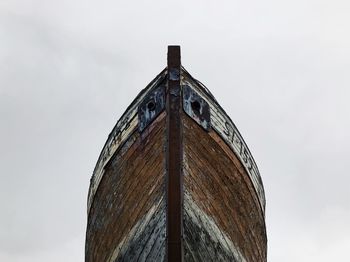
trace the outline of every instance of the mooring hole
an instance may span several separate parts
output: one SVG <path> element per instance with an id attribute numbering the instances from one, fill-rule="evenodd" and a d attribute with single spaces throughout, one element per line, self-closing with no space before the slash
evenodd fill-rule
<path id="1" fill-rule="evenodd" d="M 156 105 L 154 101 L 152 100 L 147 103 L 147 107 L 149 111 L 154 111 L 156 107 Z"/>
<path id="2" fill-rule="evenodd" d="M 193 101 L 191 103 L 192 110 L 196 113 L 194 114 L 200 114 L 201 105 L 200 104 L 197 100 Z"/>

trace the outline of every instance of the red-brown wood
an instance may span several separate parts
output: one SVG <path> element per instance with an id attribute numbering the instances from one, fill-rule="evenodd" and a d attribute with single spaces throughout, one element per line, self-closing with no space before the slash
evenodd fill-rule
<path id="1" fill-rule="evenodd" d="M 86 245 L 86 261 L 108 261 L 112 256 L 114 251 L 122 241 L 132 230 L 135 225 L 140 222 L 151 208 L 164 198 L 165 190 L 165 113 L 162 113 L 159 117 L 141 137 L 137 130 L 129 138 L 127 142 L 114 157 L 105 168 L 105 173 L 96 192 L 88 220 L 88 225 Z M 164 205 L 160 205 L 163 207 L 163 213 L 165 212 Z"/>
<path id="2" fill-rule="evenodd" d="M 257 197 L 253 187 L 244 168 L 233 153 L 217 134 L 212 130 L 208 133 L 185 114 L 183 121 L 184 166 L 184 187 L 185 193 L 191 198 L 195 205 L 209 217 L 213 219 L 220 230 L 225 235 L 232 241 L 234 245 L 247 261 L 266 261 L 266 237 L 264 217 L 261 211 Z M 189 248 L 185 249 L 185 254 L 194 249 L 195 251 L 197 243 L 190 239 L 196 239 L 189 234 L 197 234 L 196 229 L 186 228 L 184 237 L 186 244 Z M 207 249 L 206 257 L 211 259 L 216 250 Z M 188 223 L 185 218 L 185 224 Z"/>
<path id="3" fill-rule="evenodd" d="M 91 182 L 88 200 L 88 221 L 86 237 L 86 262 L 102 261 L 219 261 L 266 262 L 267 241 L 264 217 L 265 205 L 264 190 L 258 169 L 250 152 L 238 130 L 207 89 L 192 77 L 181 67 L 179 46 L 170 46 L 168 50 L 168 66 L 134 101 L 117 124 L 108 138 L 97 163 Z M 157 111 L 148 111 L 143 106 L 157 101 Z M 156 99 L 152 94 L 160 88 Z M 182 96 L 185 88 L 187 96 Z"/>

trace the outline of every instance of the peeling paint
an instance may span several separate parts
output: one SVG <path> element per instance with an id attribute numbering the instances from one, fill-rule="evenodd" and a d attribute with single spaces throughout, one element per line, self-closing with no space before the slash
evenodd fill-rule
<path id="1" fill-rule="evenodd" d="M 110 262 L 121 261 L 126 259 L 127 257 L 129 261 L 153 261 L 146 258 L 156 255 L 152 253 L 158 254 L 158 252 L 165 253 L 165 202 L 163 196 L 159 201 L 152 206 L 149 210 L 131 229 L 114 250 L 111 256 L 108 260 Z"/>
<path id="2" fill-rule="evenodd" d="M 127 139 L 130 135 L 137 127 L 139 123 L 138 116 L 138 108 L 145 97 L 148 93 L 156 87 L 162 84 L 167 74 L 166 68 L 143 90 L 139 94 L 131 104 L 117 123 L 109 135 L 107 140 L 101 152 L 90 180 L 90 186 L 88 196 L 87 213 L 89 213 L 91 206 L 95 193 L 104 174 L 104 167 L 119 148 Z"/>
<path id="3" fill-rule="evenodd" d="M 264 190 L 259 170 L 245 142 L 240 133 L 236 127 L 233 122 L 221 107 L 203 85 L 196 81 L 183 69 L 182 78 L 182 86 L 189 86 L 201 95 L 202 98 L 208 103 L 210 107 L 211 125 L 214 130 L 221 136 L 230 147 L 240 160 L 247 171 L 250 178 L 253 184 L 259 199 L 261 207 L 263 213 L 265 213 L 265 207 L 266 203 Z"/>
<path id="4" fill-rule="evenodd" d="M 224 249 L 225 244 L 224 240 L 230 239 L 227 243 L 231 249 L 230 240 L 246 261 L 253 261 L 266 262 L 266 233 L 264 217 L 254 188 L 242 163 L 218 134 L 214 130 L 206 131 L 185 114 L 183 114 L 183 174 L 185 198 L 184 202 L 185 242 L 188 242 L 185 252 L 187 256 L 196 258 L 200 261 L 215 261 L 211 254 L 216 254 L 218 261 L 235 261 Z M 186 224 L 186 219 L 191 213 L 192 206 L 196 206 L 206 214 L 204 215 L 197 210 L 197 219 L 202 222 L 200 228 L 197 223 Z M 213 241 L 219 241 L 220 237 L 219 232 L 223 235 L 219 246 L 211 245 Z M 210 217 L 217 227 L 208 222 L 206 216 Z M 239 255 L 234 257 L 239 260 Z"/>
<path id="5" fill-rule="evenodd" d="M 139 131 L 142 132 L 160 113 L 162 111 L 165 109 L 165 86 L 161 86 L 156 88 L 152 91 L 150 91 L 139 106 L 138 109 L 138 113 Z"/>
<path id="6" fill-rule="evenodd" d="M 202 256 L 202 261 L 223 261 L 242 262 L 246 262 L 246 260 L 241 253 L 239 249 L 223 231 L 219 227 L 213 219 L 209 216 L 197 205 L 190 195 L 188 191 L 185 191 L 184 202 L 184 209 L 185 217 L 184 215 L 185 233 L 185 241 L 189 242 L 184 244 L 188 247 L 185 251 L 192 253 L 190 254 L 185 253 L 185 257 L 189 260 L 192 258 L 198 260 L 198 256 Z M 198 241 L 193 241 L 198 237 Z M 188 236 L 192 234 L 192 238 Z"/>
<path id="7" fill-rule="evenodd" d="M 242 262 L 253 261 L 266 262 L 266 233 L 264 217 L 265 207 L 265 198 L 263 186 L 257 166 L 248 148 L 236 127 L 208 90 L 183 69 L 179 71 L 170 70 L 169 75 L 165 69 L 144 91 L 140 93 L 123 115 L 111 132 L 97 162 L 91 181 L 88 198 L 88 221 L 86 243 L 86 261 L 161 261 L 170 260 L 166 253 L 169 246 L 169 190 L 168 186 L 170 170 L 168 161 L 174 163 L 180 180 L 179 193 L 174 199 L 180 202 L 180 216 L 173 220 L 173 225 L 179 225 L 179 238 L 184 252 L 180 252 L 181 259 L 187 261 L 227 261 Z M 179 129 L 173 128 L 169 123 L 170 108 L 166 108 L 165 93 L 168 86 L 170 96 L 176 98 L 177 104 L 175 122 Z M 173 146 L 174 137 L 166 134 L 172 129 L 178 136 L 176 159 L 168 159 L 167 154 Z M 165 82 L 168 76 L 169 82 L 182 80 L 180 88 L 172 89 Z M 179 214 L 177 209 L 173 213 Z"/>
<path id="8" fill-rule="evenodd" d="M 188 86 L 186 85 L 182 87 L 183 93 L 183 108 L 187 115 L 188 115 L 201 126 L 206 130 L 209 130 L 211 124 L 210 123 L 210 109 L 208 103 L 197 93 Z"/>

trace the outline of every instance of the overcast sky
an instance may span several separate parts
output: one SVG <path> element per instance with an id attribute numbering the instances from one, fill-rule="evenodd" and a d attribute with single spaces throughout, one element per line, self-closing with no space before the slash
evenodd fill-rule
<path id="1" fill-rule="evenodd" d="M 189 72 L 207 86 L 233 120 L 247 142 L 260 170 L 265 188 L 267 201 L 266 218 L 268 237 L 268 262 L 318 261 L 349 261 L 350 237 L 350 173 L 350 102 L 350 2 L 346 0 L 317 0 L 183 1 L 95 1 L 79 0 L 41 1 L 0 0 L 0 7 L 0 206 L 0 262 L 34 261 L 83 261 L 86 223 L 86 204 L 89 182 L 95 163 L 111 129 L 133 99 L 166 65 L 167 44 L 180 44 L 182 48 L 182 63 Z"/>

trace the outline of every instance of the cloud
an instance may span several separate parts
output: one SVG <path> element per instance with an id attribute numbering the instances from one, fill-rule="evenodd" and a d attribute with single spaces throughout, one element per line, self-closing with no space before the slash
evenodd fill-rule
<path id="1" fill-rule="evenodd" d="M 100 151 L 111 129 L 134 97 L 166 64 L 166 45 L 171 44 L 182 44 L 182 63 L 191 74 L 206 85 L 235 122 L 249 146 L 261 171 L 267 198 L 268 261 L 341 261 L 347 259 L 346 248 L 350 244 L 349 235 L 350 205 L 348 201 L 349 139 L 349 101 L 350 38 L 347 32 L 349 3 L 342 1 L 270 1 L 261 2 L 223 1 L 218 2 L 202 1 L 71 1 L 12 1 L 0 2 L 0 163 L 1 167 L 0 200 L 2 215 L 0 219 L 0 261 L 83 261 L 87 192 L 92 171 Z"/>
<path id="2" fill-rule="evenodd" d="M 0 251 L 0 261 L 10 261 L 15 262 L 26 261 L 30 262 L 45 261 L 59 262 L 64 261 L 84 261 L 84 255 L 80 247 L 84 245 L 82 240 L 82 236 L 78 237 L 80 238 L 75 238 L 71 239 L 66 242 L 62 243 L 63 244 L 53 246 L 48 249 L 33 252 L 30 256 L 21 254 L 10 254 Z"/>

